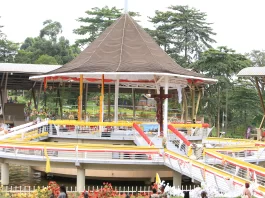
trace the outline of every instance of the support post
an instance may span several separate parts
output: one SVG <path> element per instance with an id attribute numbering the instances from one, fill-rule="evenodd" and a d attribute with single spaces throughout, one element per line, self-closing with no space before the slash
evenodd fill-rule
<path id="1" fill-rule="evenodd" d="M 135 105 L 135 90 L 136 89 L 132 88 L 132 99 L 133 113 L 133 119 L 134 121 L 136 116 Z"/>
<path id="2" fill-rule="evenodd" d="M 164 116 L 163 127 L 163 134 L 165 138 L 167 137 L 168 127 L 168 98 L 165 98 L 164 105 L 164 112 L 163 110 L 164 115 L 163 118 Z M 167 76 L 165 76 L 165 95 L 169 94 L 168 93 L 168 89 L 169 77 Z"/>
<path id="3" fill-rule="evenodd" d="M 43 83 L 41 80 L 40 85 L 40 87 L 37 100 L 37 110 L 39 110 L 40 99 L 42 88 Z"/>
<path id="4" fill-rule="evenodd" d="M 83 89 L 83 76 L 81 73 L 80 78 L 80 88 L 78 102 L 78 120 L 81 121 L 82 119 L 82 103 Z"/>
<path id="5" fill-rule="evenodd" d="M 174 171 L 173 172 L 173 187 L 174 185 L 176 189 L 178 187 L 181 188 L 182 180 L 182 174 L 178 172 Z"/>
<path id="6" fill-rule="evenodd" d="M 188 117 L 188 106 L 187 97 L 185 89 L 183 89 L 183 102 L 184 116 L 184 123 L 187 123 Z"/>
<path id="7" fill-rule="evenodd" d="M 4 185 L 9 185 L 9 164 L 5 163 L 2 163 L 1 166 L 1 184 Z"/>
<path id="8" fill-rule="evenodd" d="M 85 187 L 85 169 L 81 167 L 77 167 L 77 182 L 76 187 L 77 185 L 77 191 L 80 192 L 84 191 Z"/>
<path id="9" fill-rule="evenodd" d="M 110 123 L 111 119 L 111 112 L 110 114 L 111 110 L 111 103 L 110 96 L 111 90 L 111 86 L 109 83 L 108 90 L 108 119 Z"/>
<path id="10" fill-rule="evenodd" d="M 195 87 L 194 82 L 192 82 L 191 89 L 191 93 L 192 99 L 191 97 L 192 101 L 192 118 L 191 116 L 192 123 L 195 118 L 196 120 L 195 115 Z"/>
<path id="11" fill-rule="evenodd" d="M 261 129 L 264 122 L 265 112 L 265 108 L 263 100 L 263 98 L 260 88 L 259 84 L 258 79 L 259 78 L 255 77 L 256 86 L 260 100 L 260 102 L 263 112 L 264 116 L 263 114 L 263 118 L 260 124 L 259 129 Z"/>
<path id="12" fill-rule="evenodd" d="M 87 115 L 87 108 L 88 94 L 88 83 L 86 83 L 85 86 L 85 99 L 84 104 L 85 102 L 84 107 L 85 115 Z"/>
<path id="13" fill-rule="evenodd" d="M 60 110 L 60 115 L 62 121 L 63 118 L 63 108 L 61 96 L 59 88 L 59 87 L 58 85 L 57 94 L 58 99 Z"/>
<path id="14" fill-rule="evenodd" d="M 102 74 L 102 78 L 101 89 L 100 104 L 100 109 L 99 122 L 103 122 L 104 120 L 104 74 Z"/>
<path id="15" fill-rule="evenodd" d="M 115 97 L 114 112 L 114 121 L 117 122 L 118 122 L 118 106 L 119 92 L 119 77 L 118 74 L 115 82 Z"/>
<path id="16" fill-rule="evenodd" d="M 36 109 L 37 111 L 37 103 L 35 91 L 34 87 L 32 87 L 32 96 L 35 110 Z"/>
<path id="17" fill-rule="evenodd" d="M 199 91 L 196 105 L 195 117 L 195 121 L 197 116 L 198 111 L 201 98 L 202 92 L 202 91 L 198 89 Z"/>

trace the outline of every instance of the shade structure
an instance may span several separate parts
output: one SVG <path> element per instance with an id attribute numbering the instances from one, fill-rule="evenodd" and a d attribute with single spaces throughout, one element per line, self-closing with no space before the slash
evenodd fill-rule
<path id="1" fill-rule="evenodd" d="M 148 33 L 142 28 L 140 26 L 132 17 L 127 14 L 124 14 L 109 27 L 77 57 L 73 60 L 60 68 L 53 71 L 49 72 L 44 75 L 30 77 L 33 80 L 40 80 L 47 76 L 47 80 L 58 81 L 78 81 L 79 75 L 84 74 L 84 82 L 100 83 L 101 75 L 104 74 L 106 83 L 113 83 L 117 78 L 117 74 L 119 77 L 120 83 L 126 84 L 130 84 L 131 87 L 141 84 L 148 84 L 161 83 L 162 87 L 163 76 L 169 76 L 169 87 L 171 87 L 175 84 L 187 84 L 189 80 L 196 80 L 197 83 L 206 83 L 215 82 L 215 79 L 206 78 L 204 75 L 185 69 L 180 66 L 160 48 Z M 155 86 L 151 86 L 148 88 L 155 88 Z"/>

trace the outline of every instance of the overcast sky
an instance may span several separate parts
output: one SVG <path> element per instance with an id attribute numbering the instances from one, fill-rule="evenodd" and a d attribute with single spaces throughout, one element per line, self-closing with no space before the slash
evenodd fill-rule
<path id="1" fill-rule="evenodd" d="M 156 10 L 164 10 L 171 5 L 188 5 L 207 13 L 207 21 L 213 23 L 212 27 L 217 34 L 214 38 L 217 42 L 216 46 L 224 45 L 236 50 L 237 52 L 244 53 L 256 49 L 260 50 L 264 49 L 265 42 L 265 14 L 264 10 L 265 6 L 265 0 L 178 0 L 129 0 L 129 10 L 138 12 L 142 15 L 140 24 L 144 27 L 150 27 L 147 21 L 147 16 L 153 16 Z M 76 20 L 78 17 L 85 16 L 85 11 L 94 7 L 113 6 L 120 8 L 124 8 L 124 0 L 0 0 L 0 24 L 5 26 L 3 30 L 11 41 L 22 42 L 27 37 L 33 37 L 38 36 L 39 31 L 42 27 L 42 22 L 48 19 L 59 21 L 63 27 L 63 35 L 73 43 L 78 36 L 72 33 L 73 29 L 77 28 L 79 24 Z"/>

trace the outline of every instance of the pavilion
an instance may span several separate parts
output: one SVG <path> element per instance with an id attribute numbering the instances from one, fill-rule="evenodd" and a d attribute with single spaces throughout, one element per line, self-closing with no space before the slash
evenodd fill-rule
<path id="1" fill-rule="evenodd" d="M 191 119 L 196 119 L 196 113 L 198 110 L 199 101 L 196 106 L 195 95 L 195 90 L 203 85 L 216 82 L 217 80 L 208 78 L 201 74 L 183 68 L 167 55 L 145 30 L 128 14 L 124 14 L 110 26 L 93 42 L 72 61 L 59 68 L 45 74 L 30 77 L 30 79 L 39 82 L 73 82 L 80 83 L 79 110 L 79 119 L 82 120 L 82 110 L 83 84 L 101 84 L 101 106 L 100 121 L 103 121 L 104 113 L 103 114 L 104 89 L 105 85 L 115 85 L 115 102 L 114 121 L 118 122 L 118 102 L 119 88 L 154 90 L 158 95 L 162 91 L 166 95 L 159 95 L 164 99 L 163 114 L 163 128 L 167 128 L 168 112 L 168 96 L 169 90 L 177 90 L 180 102 L 182 100 L 183 90 L 187 85 L 190 89 L 192 101 Z M 187 121 L 188 115 L 187 108 L 187 102 L 186 100 L 185 115 Z M 198 95 L 198 101 L 200 100 L 201 95 Z"/>

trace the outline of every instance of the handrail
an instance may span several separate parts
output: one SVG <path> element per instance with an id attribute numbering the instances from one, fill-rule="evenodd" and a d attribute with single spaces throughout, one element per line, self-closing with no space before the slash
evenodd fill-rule
<path id="1" fill-rule="evenodd" d="M 133 126 L 138 133 L 142 136 L 147 143 L 148 145 L 153 146 L 155 145 L 153 143 L 143 131 L 137 124 L 133 123 Z"/>
<path id="2" fill-rule="evenodd" d="M 231 157 L 217 152 L 212 150 L 210 151 L 207 150 L 209 149 L 205 149 L 204 151 L 206 156 L 207 155 L 213 156 L 217 158 L 222 160 L 227 161 L 234 164 L 246 169 L 247 169 L 261 173 L 264 175 L 265 173 L 265 168 L 240 160 L 236 158 Z"/>
<path id="3" fill-rule="evenodd" d="M 192 143 L 188 141 L 176 128 L 172 125 L 168 125 L 168 129 L 170 130 L 178 137 L 188 146 L 192 145 L 190 144 Z"/>
<path id="4" fill-rule="evenodd" d="M 87 122 L 83 121 L 67 120 L 50 120 L 49 119 L 48 124 L 63 125 L 67 125 L 84 126 L 114 126 L 118 127 L 119 126 L 128 127 L 132 127 L 135 122 Z"/>
<path id="5" fill-rule="evenodd" d="M 187 162 L 191 162 L 193 165 L 198 167 L 204 170 L 206 170 L 219 175 L 225 178 L 233 178 L 236 183 L 243 185 L 247 182 L 249 183 L 249 181 L 245 179 L 239 177 L 228 173 L 224 171 L 207 164 L 194 160 L 193 160 L 189 158 L 171 151 L 165 149 L 165 155 L 170 155 L 177 158 Z M 260 191 L 264 193 L 265 193 L 265 187 L 263 186 L 259 186 L 258 189 Z"/>
<path id="6" fill-rule="evenodd" d="M 174 126 L 172 127 L 187 128 L 209 128 L 210 125 L 208 123 L 196 124 L 183 124 L 185 123 L 181 124 L 183 123 L 179 124 L 180 123 L 176 124 L 172 123 L 170 125 Z"/>

